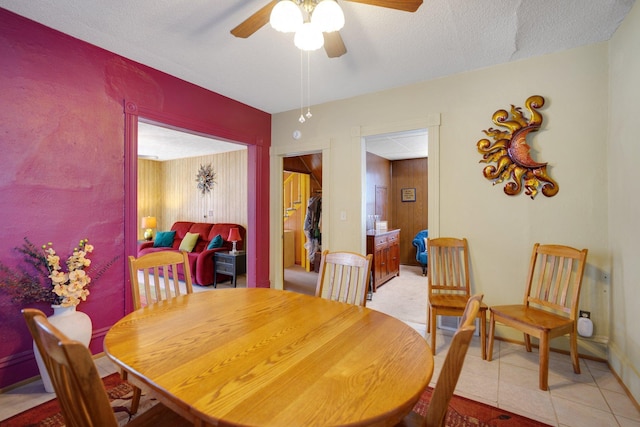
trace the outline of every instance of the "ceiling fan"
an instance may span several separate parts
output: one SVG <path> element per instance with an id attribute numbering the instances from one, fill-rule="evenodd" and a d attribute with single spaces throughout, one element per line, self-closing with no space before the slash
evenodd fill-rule
<path id="1" fill-rule="evenodd" d="M 271 11 L 280 0 L 272 0 L 267 4 L 233 29 L 230 31 L 234 36 L 242 38 L 247 38 L 269 22 Z M 393 9 L 410 12 L 415 12 L 423 2 L 422 0 L 345 0 L 369 5 Z M 324 48 L 329 58 L 339 57 L 346 53 L 347 51 L 339 31 L 322 33 L 324 38 Z M 300 5 L 304 5 L 309 11 L 319 2 L 316 0 L 294 0 Z"/>

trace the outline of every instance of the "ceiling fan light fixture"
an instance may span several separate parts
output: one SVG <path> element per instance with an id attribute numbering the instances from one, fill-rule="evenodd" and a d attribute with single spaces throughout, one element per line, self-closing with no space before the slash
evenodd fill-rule
<path id="1" fill-rule="evenodd" d="M 344 13 L 341 8 L 335 0 L 322 0 L 316 5 L 311 17 L 311 22 L 317 25 L 321 32 L 331 32 L 338 31 L 343 28 L 345 21 Z"/>
<path id="2" fill-rule="evenodd" d="M 288 0 L 280 0 L 273 8 L 270 15 L 270 24 L 276 31 L 287 33 L 297 31 L 303 23 L 303 17 L 301 9 L 294 1 Z"/>
<path id="3" fill-rule="evenodd" d="M 324 38 L 321 31 L 312 23 L 308 22 L 303 24 L 296 32 L 294 39 L 295 46 L 304 51 L 313 51 L 321 48 L 324 44 Z"/>

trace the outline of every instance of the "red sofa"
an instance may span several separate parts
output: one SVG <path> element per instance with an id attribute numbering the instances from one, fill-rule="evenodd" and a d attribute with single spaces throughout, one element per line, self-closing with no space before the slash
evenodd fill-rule
<path id="1" fill-rule="evenodd" d="M 178 221 L 173 224 L 170 230 L 176 232 L 172 247 L 154 247 L 154 241 L 142 242 L 138 247 L 138 257 L 148 253 L 166 250 L 178 251 L 182 241 L 188 232 L 193 233 L 198 233 L 199 237 L 195 247 L 188 255 L 193 283 L 204 286 L 212 285 L 214 283 L 213 260 L 214 253 L 218 251 L 228 251 L 232 249 L 232 243 L 226 240 L 229 234 L 230 228 L 238 228 L 242 239 L 236 243 L 237 250 L 243 250 L 246 233 L 246 229 L 242 226 L 238 224 L 224 223 L 213 224 L 207 223 L 197 223 L 182 221 Z M 206 249 L 209 244 L 219 234 L 223 240 L 223 246 L 218 248 L 210 249 Z M 232 277 L 218 273 L 217 282 L 228 280 Z M 182 275 L 181 279 L 185 279 Z"/>

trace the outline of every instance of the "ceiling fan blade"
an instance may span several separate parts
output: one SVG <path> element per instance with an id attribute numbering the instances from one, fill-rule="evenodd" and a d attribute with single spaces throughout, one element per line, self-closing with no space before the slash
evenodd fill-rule
<path id="1" fill-rule="evenodd" d="M 424 2 L 421 0 L 345 0 L 347 1 L 388 8 L 395 9 L 403 11 L 411 12 L 415 12 L 420 6 Z"/>
<path id="2" fill-rule="evenodd" d="M 329 58 L 335 58 L 344 55 L 347 51 L 339 31 L 329 33 L 323 33 L 324 39 L 324 47 L 327 54 Z"/>
<path id="3" fill-rule="evenodd" d="M 273 8 L 279 0 L 273 0 L 248 18 L 236 27 L 230 33 L 237 37 L 243 38 L 247 38 L 269 22 L 270 14 Z"/>

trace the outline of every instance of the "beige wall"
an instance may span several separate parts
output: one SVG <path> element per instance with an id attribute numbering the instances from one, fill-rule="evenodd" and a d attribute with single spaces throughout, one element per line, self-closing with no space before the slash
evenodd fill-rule
<path id="1" fill-rule="evenodd" d="M 146 160 L 138 160 L 138 224 L 142 216 L 156 216 L 158 221 L 158 230 L 168 230 L 174 222 L 180 220 L 185 221 L 218 223 L 223 222 L 240 224 L 247 227 L 247 149 L 237 151 L 162 162 Z M 197 188 L 196 175 L 200 167 L 210 163 L 215 173 L 215 183 L 210 193 L 203 195 Z M 139 229 L 139 239 L 144 230 Z"/>
<path id="2" fill-rule="evenodd" d="M 435 132 L 429 131 L 429 227 L 431 235 L 466 236 L 470 242 L 473 290 L 484 293 L 488 305 L 520 302 L 532 245 L 536 242 L 560 243 L 590 249 L 580 308 L 592 311 L 597 339 L 580 341 L 581 351 L 606 358 L 605 345 L 609 332 L 609 284 L 602 277 L 611 269 L 607 235 L 607 177 L 606 173 L 607 101 L 607 43 L 573 50 L 489 68 L 382 92 L 315 106 L 313 119 L 299 125 L 296 110 L 274 115 L 272 131 L 272 200 L 277 199 L 278 189 L 277 164 L 283 153 L 322 148 L 330 164 L 324 162 L 325 182 L 323 227 L 328 225 L 325 249 L 364 251 L 363 165 L 364 157 L 360 136 L 377 128 L 387 132 L 423 121 L 441 123 Z M 521 106 L 534 93 L 545 97 L 543 129 L 530 139 L 537 160 L 549 162 L 550 175 L 560 184 L 559 194 L 551 199 L 540 195 L 534 201 L 522 194 L 516 197 L 505 196 L 500 185 L 493 186 L 483 176 L 476 142 L 485 136 L 481 131 L 492 126 L 491 117 L 496 110 L 514 105 Z M 270 277 L 277 288 L 280 284 L 277 267 Z M 302 139 L 294 142 L 291 136 L 295 129 L 301 129 Z M 282 234 L 274 220 L 271 227 L 274 237 Z M 558 347 L 565 347 L 560 338 L 552 343 Z M 282 251 L 275 246 L 271 253 L 276 254 Z M 506 331 L 499 328 L 498 335 L 507 335 Z M 280 245 L 280 239 L 272 239 L 274 245 Z M 344 211 L 347 220 L 339 219 Z M 275 256 L 273 266 L 279 265 Z"/>
<path id="3" fill-rule="evenodd" d="M 611 342 L 609 348 L 609 362 L 638 402 L 640 401 L 640 250 L 638 245 L 640 241 L 640 201 L 638 197 L 640 193 L 640 145 L 638 135 L 638 101 L 640 97 L 640 58 L 638 47 L 640 43 L 640 3 L 637 2 L 610 42 L 609 75 L 610 90 L 609 97 L 611 105 L 609 116 L 608 151 L 609 206 L 609 238 L 611 250 L 610 255 L 612 267 L 612 303 Z"/>

